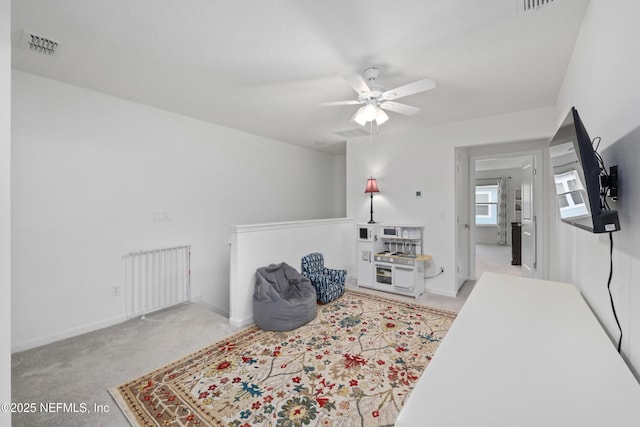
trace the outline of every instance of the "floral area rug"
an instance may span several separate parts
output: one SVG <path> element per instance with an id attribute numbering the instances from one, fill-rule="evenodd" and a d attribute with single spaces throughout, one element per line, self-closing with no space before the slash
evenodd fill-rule
<path id="1" fill-rule="evenodd" d="M 319 307 L 317 319 L 291 332 L 268 332 L 252 326 L 167 366 L 118 387 L 110 392 L 132 424 L 146 426 L 225 426 L 236 427 L 261 426 L 288 427 L 317 426 L 379 426 L 392 425 L 405 401 L 455 318 L 455 313 L 392 299 L 347 290 L 343 297 Z"/>

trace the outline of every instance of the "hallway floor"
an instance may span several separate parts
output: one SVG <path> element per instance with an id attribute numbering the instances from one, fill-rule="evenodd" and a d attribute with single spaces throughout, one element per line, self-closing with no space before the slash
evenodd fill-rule
<path id="1" fill-rule="evenodd" d="M 476 277 L 478 280 L 484 271 L 518 276 L 522 276 L 522 270 L 520 265 L 511 265 L 512 255 L 512 247 L 489 244 L 480 244 L 476 244 Z"/>

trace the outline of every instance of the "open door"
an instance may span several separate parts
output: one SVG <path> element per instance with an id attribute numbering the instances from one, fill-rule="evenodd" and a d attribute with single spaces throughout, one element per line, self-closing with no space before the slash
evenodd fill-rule
<path id="1" fill-rule="evenodd" d="M 533 155 L 522 164 L 522 213 L 521 228 L 522 236 L 521 245 L 522 275 L 525 277 L 537 278 L 537 218 L 534 203 L 534 183 L 536 172 L 535 161 L 535 157 Z"/>
<path id="2" fill-rule="evenodd" d="M 456 187 L 456 279 L 457 289 L 461 288 L 465 281 L 471 278 L 469 273 L 470 257 L 470 245 L 469 206 L 469 164 L 468 157 L 465 153 L 458 149 L 456 152 L 456 179 L 455 183 Z"/>

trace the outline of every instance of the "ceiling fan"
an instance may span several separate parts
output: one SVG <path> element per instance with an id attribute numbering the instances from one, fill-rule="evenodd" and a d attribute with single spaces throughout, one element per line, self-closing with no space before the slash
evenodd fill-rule
<path id="1" fill-rule="evenodd" d="M 387 121 L 389 117 L 383 110 L 386 110 L 405 115 L 412 115 L 417 114 L 420 110 L 419 108 L 396 102 L 393 100 L 435 88 L 435 83 L 433 80 L 426 78 L 390 90 L 386 90 L 381 85 L 376 82 L 380 70 L 376 67 L 368 67 L 363 71 L 363 75 L 355 74 L 342 76 L 358 94 L 358 98 L 354 100 L 321 103 L 326 106 L 351 105 L 359 105 L 364 104 L 355 114 L 351 119 L 362 126 L 369 122 L 375 121 L 378 126 Z"/>

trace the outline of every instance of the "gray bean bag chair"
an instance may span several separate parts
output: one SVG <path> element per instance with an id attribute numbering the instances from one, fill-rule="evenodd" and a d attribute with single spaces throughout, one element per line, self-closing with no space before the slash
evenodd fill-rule
<path id="1" fill-rule="evenodd" d="M 301 326 L 314 319 L 317 314 L 316 291 L 309 279 L 303 276 L 294 268 L 283 262 L 279 264 L 272 264 L 267 267 L 263 267 L 256 270 L 256 283 L 253 300 L 254 323 L 262 329 L 276 331 L 289 331 Z"/>

